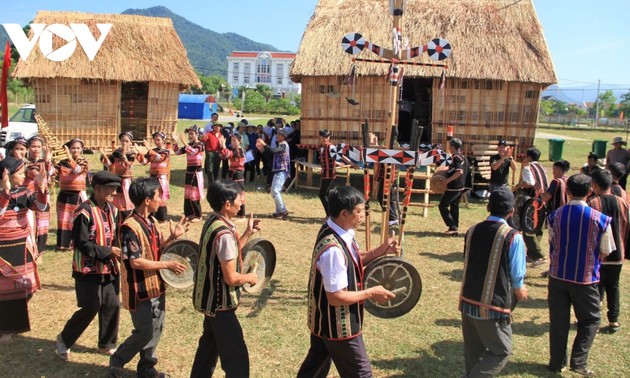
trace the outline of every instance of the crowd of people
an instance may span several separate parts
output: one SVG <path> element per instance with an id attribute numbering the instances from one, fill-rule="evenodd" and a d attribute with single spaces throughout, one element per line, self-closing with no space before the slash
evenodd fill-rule
<path id="1" fill-rule="evenodd" d="M 41 286 L 36 265 L 46 245 L 50 210 L 49 180 L 59 181 L 57 204 L 57 250 L 72 250 L 72 269 L 78 308 L 57 335 L 55 355 L 67 361 L 75 342 L 98 314 L 98 352 L 109 356 L 109 376 L 122 377 L 125 365 L 138 355 L 137 374 L 142 377 L 166 376 L 157 370 L 156 350 L 165 320 L 165 284 L 159 272 L 165 268 L 179 275 L 187 268 L 177 261 L 159 261 L 164 245 L 184 234 L 190 223 L 202 221 L 201 201 L 204 196 L 213 210 L 203 225 L 192 298 L 195 309 L 204 314 L 203 330 L 192 366 L 191 377 L 212 376 L 219 358 L 227 376 L 249 376 L 249 357 L 243 331 L 236 315 L 242 284 L 256 284 L 257 274 L 242 271 L 241 245 L 260 228 L 260 222 L 245 212 L 245 181 L 264 173 L 276 208 L 272 218 L 287 219 L 289 213 L 282 196 L 299 143 L 300 122 L 288 125 L 281 119 L 271 119 L 266 127 L 249 125 L 245 118 L 234 128 L 220 124 L 216 113 L 205 127 L 190 126 L 183 136 L 171 135 L 173 144 L 168 146 L 164 132 L 153 133 L 153 146 L 135 146 L 131 132 L 119 134 L 120 146 L 109 154 L 101 150 L 101 162 L 108 169 L 92 173 L 87 160 L 82 157 L 83 141 L 74 138 L 65 144 L 66 158 L 53 165 L 51 153 L 42 137 L 18 138 L 7 145 L 7 156 L 0 161 L 1 184 L 0 209 L 0 342 L 8 342 L 14 334 L 30 331 L 28 301 Z M 497 154 L 490 159 L 488 218 L 467 230 L 464 240 L 464 270 L 460 298 L 466 377 L 496 376 L 507 363 L 512 352 L 511 314 L 518 302 L 529 298 L 525 280 L 528 260 L 532 267 L 547 265 L 550 336 L 549 371 L 562 372 L 566 367 L 583 376 L 595 376 L 587 365 L 589 351 L 597 332 L 614 333 L 619 330 L 621 264 L 630 254 L 625 250 L 629 229 L 629 206 L 624 186 L 630 155 L 621 138 L 616 138 L 603 166 L 592 154 L 579 174 L 568 176 L 570 162 L 554 161 L 552 179 L 548 179 L 536 147 L 526 150 L 518 183 L 508 186 L 508 175 L 516 170 L 512 149 L 505 140 L 498 141 Z M 341 163 L 332 158 L 329 130 L 320 130 L 320 157 L 322 176 L 319 197 L 328 218 L 317 234 L 311 262 L 307 294 L 310 348 L 298 372 L 298 377 L 324 377 L 334 363 L 341 376 L 372 377 L 372 369 L 361 332 L 364 300 L 386 302 L 396 295 L 381 286 L 363 288 L 363 266 L 380 257 L 401 250 L 393 236 L 371 251 L 361 250 L 353 235 L 365 217 L 366 197 L 353 186 L 334 186 L 335 170 Z M 446 176 L 446 190 L 438 206 L 450 237 L 459 233 L 459 205 L 470 170 L 460 138 L 447 141 L 452 161 Z M 538 198 L 546 205 L 549 243 L 549 259 L 541 253 L 542 229 L 520 233 L 512 223 L 518 196 Z M 170 222 L 166 237 L 157 225 L 168 221 L 170 155 L 186 155 L 184 214 L 177 223 Z M 118 344 L 120 305 L 130 312 L 134 330 L 126 340 Z M 578 331 L 571 354 L 567 356 L 568 333 L 573 306 Z M 133 164 L 149 164 L 149 178 L 133 178 Z M 600 328 L 602 299 L 606 298 L 608 326 Z M 240 236 L 233 221 L 245 217 L 247 228 Z M 88 184 L 93 188 L 90 198 L 85 194 Z"/>

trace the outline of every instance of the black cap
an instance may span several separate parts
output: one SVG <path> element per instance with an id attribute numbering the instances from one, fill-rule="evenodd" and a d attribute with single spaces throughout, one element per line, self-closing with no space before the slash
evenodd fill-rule
<path id="1" fill-rule="evenodd" d="M 330 137 L 330 131 L 327 129 L 323 129 L 319 131 L 319 136 L 326 138 Z"/>
<path id="2" fill-rule="evenodd" d="M 24 161 L 16 159 L 12 157 L 6 157 L 1 161 L 0 162 L 0 176 L 5 169 L 8 171 L 9 175 L 14 174 L 24 163 Z"/>
<path id="3" fill-rule="evenodd" d="M 118 176 L 108 171 L 99 171 L 93 175 L 92 180 L 92 186 L 100 185 L 120 187 L 121 185 L 122 179 Z"/>
<path id="4" fill-rule="evenodd" d="M 451 144 L 454 148 L 459 149 L 461 148 L 463 144 L 461 140 L 458 138 L 451 138 L 453 139 L 449 140 L 450 146 Z"/>
<path id="5" fill-rule="evenodd" d="M 515 201 L 513 193 L 506 186 L 502 186 L 491 193 L 489 199 L 488 205 L 488 209 L 491 214 L 498 215 L 503 215 L 507 213 L 514 208 Z"/>
<path id="6" fill-rule="evenodd" d="M 195 124 L 190 127 L 185 129 L 184 132 L 187 133 L 190 131 L 193 131 L 198 134 L 200 133 L 200 128 Z"/>
<path id="7" fill-rule="evenodd" d="M 505 140 L 499 140 L 497 144 L 497 146 L 508 146 L 508 142 Z"/>

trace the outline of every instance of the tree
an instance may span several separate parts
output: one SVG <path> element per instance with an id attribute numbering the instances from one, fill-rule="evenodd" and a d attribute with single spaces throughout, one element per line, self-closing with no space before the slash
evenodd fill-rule
<path id="1" fill-rule="evenodd" d="M 554 112 L 554 107 L 553 100 L 541 100 L 540 111 L 542 114 L 548 116 L 553 114 Z"/>
<path id="2" fill-rule="evenodd" d="M 257 92 L 263 96 L 268 103 L 273 96 L 273 92 L 272 88 L 266 85 L 262 84 L 257 84 L 255 90 Z"/>
<path id="3" fill-rule="evenodd" d="M 621 100 L 619 106 L 619 110 L 624 112 L 624 118 L 626 118 L 630 117 L 630 92 L 626 93 L 621 96 Z"/>
<path id="4" fill-rule="evenodd" d="M 598 98 L 599 106 L 600 116 L 605 117 L 614 116 L 617 111 L 616 104 L 616 98 L 614 95 L 612 90 L 607 90 L 604 92 L 599 94 Z"/>

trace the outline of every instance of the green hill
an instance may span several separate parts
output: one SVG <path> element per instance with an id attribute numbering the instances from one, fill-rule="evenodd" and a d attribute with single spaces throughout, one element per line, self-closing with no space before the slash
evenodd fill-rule
<path id="1" fill-rule="evenodd" d="M 142 9 L 128 9 L 121 13 L 157 17 L 164 17 L 171 18 L 178 34 L 187 51 L 188 57 L 192 66 L 199 72 L 205 75 L 217 74 L 227 78 L 227 57 L 233 50 L 250 51 L 279 51 L 274 47 L 270 45 L 256 42 L 235 33 L 219 33 L 202 27 L 174 13 L 164 6 L 157 6 L 152 8 Z"/>

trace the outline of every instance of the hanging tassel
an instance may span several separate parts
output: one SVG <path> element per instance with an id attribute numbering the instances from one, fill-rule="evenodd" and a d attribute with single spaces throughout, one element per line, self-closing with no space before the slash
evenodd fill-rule
<path id="1" fill-rule="evenodd" d="M 442 73 L 440 78 L 440 82 L 439 89 L 442 90 L 445 88 L 446 80 L 445 70 L 443 68 Z"/>

